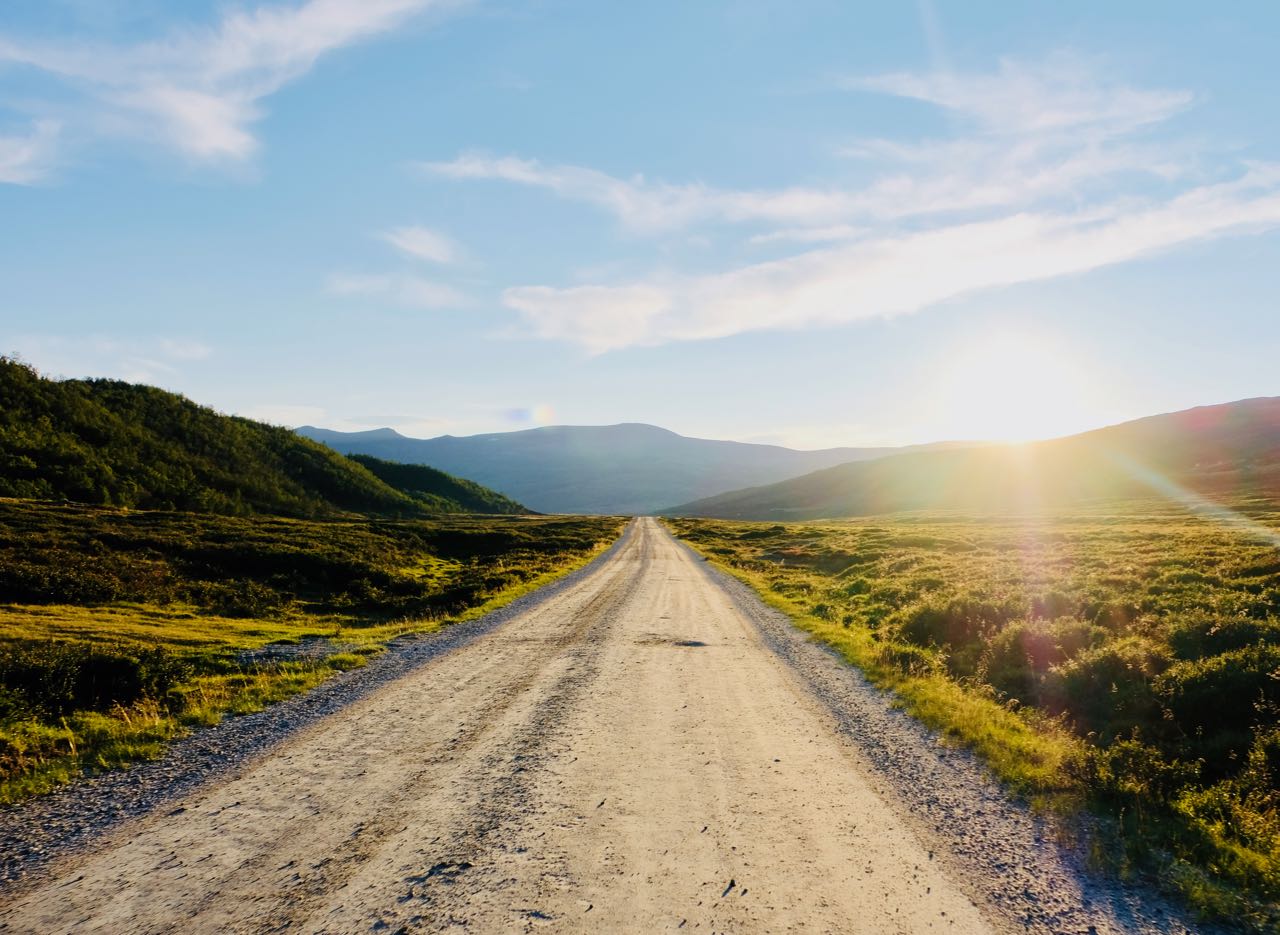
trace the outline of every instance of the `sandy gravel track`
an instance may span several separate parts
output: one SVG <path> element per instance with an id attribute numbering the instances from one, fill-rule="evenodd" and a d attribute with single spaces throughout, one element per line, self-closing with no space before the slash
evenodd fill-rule
<path id="1" fill-rule="evenodd" d="M 295 734 L 236 775 L 127 825 L 99 847 L 59 864 L 55 877 L 0 906 L 0 931 L 194 932 L 563 931 L 598 932 L 974 932 L 1011 930 L 1015 923 L 966 872 L 964 861 L 943 859 L 927 830 L 873 775 L 856 745 L 796 667 L 768 645 L 736 596 L 653 520 L 638 520 L 619 549 L 568 589 Z"/>

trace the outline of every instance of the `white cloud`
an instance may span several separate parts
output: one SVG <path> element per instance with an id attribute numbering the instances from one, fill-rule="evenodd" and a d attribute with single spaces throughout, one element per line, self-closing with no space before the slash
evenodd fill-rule
<path id="1" fill-rule="evenodd" d="M 338 295 L 378 298 L 403 307 L 430 309 L 456 308 L 469 304 L 466 296 L 452 287 L 416 276 L 407 276 L 352 274 L 337 274 L 330 277 L 327 284 L 329 291 Z"/>
<path id="2" fill-rule="evenodd" d="M 56 120 L 38 120 L 32 126 L 30 132 L 24 135 L 0 135 L 0 183 L 21 184 L 31 184 L 46 178 L 52 167 L 60 125 Z"/>
<path id="3" fill-rule="evenodd" d="M 625 286 L 582 286 L 560 289 L 543 286 L 520 287 L 506 290 L 502 298 L 507 306 L 520 312 L 538 336 L 576 342 L 596 352 L 638 344 L 658 343 L 665 330 L 663 319 L 673 311 L 673 303 L 679 300 L 678 289 L 639 283 Z"/>
<path id="4" fill-rule="evenodd" d="M 739 222 L 763 220 L 785 223 L 806 223 L 842 217 L 858 209 L 859 195 L 842 191 L 795 188 L 776 191 L 732 191 L 716 189 L 699 183 L 676 185 L 646 180 L 642 175 L 624 180 L 593 169 L 568 165 L 546 166 L 536 161 L 509 157 L 493 157 L 476 153 L 463 155 L 451 161 L 419 163 L 421 171 L 450 179 L 499 180 L 547 189 L 565 198 L 593 205 L 613 213 L 624 225 L 642 232 L 660 232 L 717 219 Z"/>
<path id="5" fill-rule="evenodd" d="M 575 342 L 596 353 L 630 346 L 721 337 L 749 331 L 831 325 L 909 313 L 970 292 L 1081 272 L 1134 259 L 1195 241 L 1248 231 L 1280 227 L 1280 169 L 1260 168 L 1235 181 L 1193 189 L 1166 203 L 1122 212 L 1086 212 L 1076 215 L 1023 213 L 913 233 L 881 237 L 715 274 L 687 277 L 676 281 L 557 289 L 540 286 L 509 289 L 503 297 L 539 337 Z"/>
<path id="6" fill-rule="evenodd" d="M 779 243 L 816 243 L 842 241 L 855 239 L 868 233 L 868 229 L 847 224 L 841 224 L 822 227 L 808 227 L 786 228 L 755 235 L 749 238 L 750 243 L 759 245 Z"/>
<path id="7" fill-rule="evenodd" d="M 1190 105 L 1195 97 L 1187 91 L 1138 89 L 1098 78 L 1098 68 L 1071 55 L 1058 54 L 1033 64 L 1003 59 L 995 73 L 960 75 L 951 72 L 897 73 L 844 80 L 844 87 L 880 92 L 930 103 L 971 119 L 987 132 L 1017 134 L 1107 129 L 1129 132 L 1138 127 L 1163 121 Z"/>
<path id="8" fill-rule="evenodd" d="M 424 171 L 447 178 L 501 180 L 540 188 L 608 211 L 629 229 L 655 235 L 696 225 L 755 225 L 743 238 L 748 245 L 790 247 L 798 252 L 782 259 L 710 272 L 634 276 L 572 286 L 524 285 L 505 290 L 504 301 L 538 337 L 577 343 L 595 353 L 619 348 L 720 337 L 748 331 L 830 325 L 908 313 L 975 291 L 1073 274 L 1158 253 L 1198 240 L 1280 227 L 1280 170 L 1232 164 L 1166 132 L 1157 139 L 1152 132 L 1194 102 L 1188 91 L 1135 88 L 1108 78 L 1077 57 L 1053 56 L 1034 64 L 1005 61 L 989 74 L 895 74 L 849 80 L 844 87 L 920 100 L 952 114 L 954 133 L 936 140 L 861 140 L 846 152 L 879 170 L 861 185 L 738 191 L 613 176 L 587 168 L 471 154 L 447 162 L 423 164 Z"/>
<path id="9" fill-rule="evenodd" d="M 441 264 L 455 264 L 461 259 L 461 252 L 456 244 L 444 234 L 421 226 L 407 226 L 390 230 L 380 235 L 382 239 L 403 253 L 413 258 Z"/>
<path id="10" fill-rule="evenodd" d="M 564 198 L 606 210 L 627 228 L 640 233 L 659 234 L 704 223 L 764 223 L 789 225 L 754 237 L 756 243 L 772 240 L 843 239 L 859 224 L 1014 206 L 1069 194 L 1078 186 L 1129 173 L 1169 180 L 1183 174 L 1188 166 L 1168 147 L 1117 145 L 1108 137 L 1069 137 L 947 141 L 911 145 L 869 140 L 845 149 L 847 155 L 880 161 L 894 169 L 859 189 L 793 187 L 779 190 L 723 190 L 696 183 L 680 185 L 650 181 L 639 175 L 627 180 L 579 166 L 545 166 L 535 160 L 468 154 L 451 161 L 418 164 L 428 174 L 459 180 L 497 180 L 544 188 Z"/>
<path id="11" fill-rule="evenodd" d="M 309 0 L 296 6 L 263 5 L 250 9 L 232 8 L 215 25 L 176 30 L 163 38 L 121 46 L 82 42 L 37 42 L 0 36 L 0 63 L 31 67 L 62 80 L 94 101 L 99 129 L 108 126 L 170 146 L 199 161 L 244 160 L 258 148 L 252 127 L 263 116 L 262 101 L 309 71 L 324 54 L 397 28 L 411 16 L 428 9 L 458 5 L 452 0 Z"/>
<path id="12" fill-rule="evenodd" d="M 1099 78 L 1087 64 L 1069 56 L 1054 56 L 1034 66 L 1005 60 L 993 74 L 895 74 L 841 81 L 842 87 L 917 99 L 955 113 L 970 124 L 972 132 L 956 138 L 910 142 L 866 140 L 845 148 L 846 154 L 876 161 L 889 170 L 864 186 L 793 187 L 774 190 L 726 190 L 698 182 L 675 184 L 635 175 L 627 179 L 577 165 L 546 165 L 535 160 L 468 153 L 449 161 L 419 163 L 427 174 L 458 180 L 495 180 L 546 189 L 564 198 L 591 205 L 611 213 L 627 228 L 644 233 L 660 233 L 705 223 L 764 223 L 785 225 L 784 229 L 756 235 L 754 242 L 785 241 L 804 242 L 803 230 L 812 231 L 812 242 L 829 239 L 824 233 L 862 224 L 1001 208 L 1022 208 L 1047 199 L 1077 196 L 1078 189 L 1133 174 L 1166 181 L 1184 175 L 1196 162 L 1182 147 L 1134 142 L 1134 135 L 1179 113 L 1194 101 L 1189 92 L 1137 89 Z"/>

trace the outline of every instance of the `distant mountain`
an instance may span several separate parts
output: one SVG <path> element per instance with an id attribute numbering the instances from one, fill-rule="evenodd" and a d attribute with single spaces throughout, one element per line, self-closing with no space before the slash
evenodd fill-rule
<path id="1" fill-rule="evenodd" d="M 464 512 L 482 514 L 524 514 L 529 512 L 523 505 L 481 485 L 466 479 L 459 478 L 425 465 L 405 464 L 379 459 L 367 455 L 354 454 L 346 456 L 365 468 L 377 478 L 439 512 Z"/>
<path id="2" fill-rule="evenodd" d="M 261 513 L 300 516 L 352 513 L 415 515 L 439 512 L 471 512 L 480 506 L 510 513 L 519 505 L 479 486 L 415 467 L 403 473 L 388 465 L 367 466 L 285 429 L 219 413 L 157 388 L 111 380 L 50 380 L 21 363 L 0 356 L 0 497 L 69 500 L 95 504 L 236 514 Z"/>
<path id="3" fill-rule="evenodd" d="M 543 513 L 646 514 L 675 503 L 748 485 L 770 483 L 829 466 L 903 450 L 890 448 L 841 448 L 816 451 L 800 451 L 777 446 L 689 438 L 655 426 L 631 423 L 608 426 L 561 426 L 464 437 L 408 438 L 386 428 L 350 434 L 303 425 L 296 432 L 346 453 L 360 453 L 405 463 L 421 463 L 476 480 Z"/>
<path id="4" fill-rule="evenodd" d="M 1154 416 L 1069 437 L 1023 445 L 911 453 L 840 466 L 774 484 L 735 491 L 691 502 L 663 511 L 675 515 L 761 520 L 833 518 L 911 510 L 938 509 L 996 512 L 1071 505 L 1114 498 L 1161 495 L 1179 498 L 1241 494 L 1280 494 L 1280 398 L 1259 398 Z"/>

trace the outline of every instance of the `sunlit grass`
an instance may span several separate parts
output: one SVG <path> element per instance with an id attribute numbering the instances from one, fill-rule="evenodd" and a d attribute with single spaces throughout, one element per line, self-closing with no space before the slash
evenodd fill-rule
<path id="1" fill-rule="evenodd" d="M 0 505 L 0 589 L 6 576 L 28 593 L 120 593 L 125 599 L 104 602 L 31 602 L 0 605 L 0 657 L 12 649 L 59 645 L 112 655 L 144 648 L 163 650 L 191 674 L 160 698 L 145 697 L 101 710 L 72 710 L 58 715 L 31 708 L 0 679 L 0 804 L 50 790 L 84 772 L 116 767 L 162 754 L 169 741 L 227 717 L 248 714 L 312 688 L 336 674 L 363 665 L 398 637 L 427 633 L 489 613 L 588 563 L 611 543 L 621 529 L 621 519 L 516 517 L 483 520 L 316 522 L 132 513 L 12 502 Z"/>
<path id="2" fill-rule="evenodd" d="M 848 626 L 813 615 L 805 604 L 772 591 L 765 576 L 713 559 L 717 566 L 754 588 L 766 603 L 788 615 L 798 627 L 835 649 L 846 661 L 860 669 L 874 685 L 893 692 L 900 707 L 962 746 L 971 748 L 1013 789 L 1058 808 L 1078 800 L 1081 787 L 1069 777 L 1070 765 L 1081 761 L 1084 743 L 1056 725 L 1045 723 L 1034 725 L 995 699 L 962 687 L 944 675 L 929 671 L 915 647 L 874 640 L 866 627 Z"/>
<path id="3" fill-rule="evenodd" d="M 771 524 L 669 519 L 673 531 L 861 670 L 915 717 L 977 754 L 1008 787 L 1048 812 L 1068 816 L 1086 808 L 1095 815 L 1094 857 L 1119 873 L 1157 873 L 1199 912 L 1267 931 L 1280 925 L 1280 695 L 1265 675 L 1280 656 L 1280 555 L 1269 540 L 1280 519 L 1272 504 L 1256 500 L 1233 505 L 1231 524 L 1163 502 L 1110 503 L 1062 514 L 985 517 L 959 514 L 902 514 L 835 523 Z"/>

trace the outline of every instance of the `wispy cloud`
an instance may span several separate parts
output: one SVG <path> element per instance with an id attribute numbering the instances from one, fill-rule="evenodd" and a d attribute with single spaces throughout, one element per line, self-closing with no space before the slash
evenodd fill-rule
<path id="1" fill-rule="evenodd" d="M 380 237 L 401 252 L 412 258 L 445 265 L 458 263 L 461 258 L 461 251 L 454 241 L 442 233 L 420 226 L 407 226 L 393 229 L 382 233 Z"/>
<path id="2" fill-rule="evenodd" d="M 950 225 L 917 233 L 881 237 L 715 274 L 616 286 L 583 286 L 559 289 L 539 286 L 508 289 L 503 298 L 540 337 L 575 342 L 597 353 L 629 346 L 721 337 L 747 331 L 837 324 L 909 313 L 975 291 L 1072 274 L 1131 260 L 1194 241 L 1280 226 L 1280 169 L 1257 169 L 1238 181 L 1194 188 L 1164 204 L 1120 212 L 1085 212 L 1077 214 L 1019 213 L 997 219 Z"/>
<path id="3" fill-rule="evenodd" d="M 788 225 L 789 233 L 777 232 L 777 240 L 804 240 L 794 233 L 808 229 L 816 241 L 848 225 L 1015 206 L 1074 193 L 1078 187 L 1132 173 L 1166 180 L 1185 174 L 1192 162 L 1176 148 L 1135 142 L 1133 136 L 1146 126 L 1169 119 L 1193 101 L 1185 92 L 1145 92 L 1093 80 L 1069 59 L 1054 59 L 1040 70 L 1005 61 L 994 75 L 954 76 L 889 75 L 876 78 L 841 80 L 841 87 L 922 100 L 955 113 L 970 131 L 956 138 L 918 142 L 863 140 L 843 148 L 844 155 L 878 163 L 886 170 L 863 187 L 792 187 L 775 190 L 727 190 L 700 183 L 673 184 L 636 175 L 625 179 L 579 165 L 544 165 L 535 160 L 467 152 L 452 160 L 418 163 L 424 173 L 449 179 L 501 181 L 546 189 L 564 198 L 604 209 L 633 231 L 653 234 L 705 223 L 767 223 Z M 769 240 L 768 233 L 755 236 L 756 243 Z"/>
<path id="4" fill-rule="evenodd" d="M 1004 58 L 994 74 L 915 73 L 903 72 L 864 78 L 845 78 L 844 86 L 853 90 L 876 91 L 927 102 L 968 117 L 985 131 L 1014 134 L 1077 131 L 1084 129 L 1127 132 L 1134 128 L 1166 120 L 1193 103 L 1194 95 L 1187 91 L 1146 90 L 1098 78 L 1098 69 L 1074 55 L 1059 54 L 1034 64 Z"/>
<path id="5" fill-rule="evenodd" d="M 421 166 L 426 172 L 453 179 L 493 179 L 533 186 L 606 210 L 632 231 L 657 235 L 696 225 L 753 225 L 743 236 L 748 244 L 801 251 L 774 261 L 681 275 L 666 273 L 599 284 L 518 286 L 505 291 L 504 300 L 537 336 L 577 343 L 596 353 L 631 346 L 720 337 L 747 331 L 829 325 L 908 313 L 975 291 L 1077 273 L 1147 256 L 1194 241 L 1280 226 L 1280 170 L 1214 159 L 1161 126 L 1195 102 L 1189 91 L 1134 88 L 1105 76 L 1092 64 L 1072 56 L 1053 56 L 1036 65 L 1004 60 L 991 74 L 901 73 L 840 81 L 845 89 L 919 100 L 952 115 L 953 134 L 936 140 L 859 140 L 845 153 L 881 169 L 862 185 L 740 191 L 612 176 L 591 169 L 472 154 Z"/>
<path id="6" fill-rule="evenodd" d="M 456 0 L 310 0 L 297 5 L 262 5 L 228 10 L 215 25 L 178 29 L 164 37 L 131 45 L 108 45 L 90 41 L 38 41 L 0 35 L 0 65 L 23 66 L 48 74 L 90 101 L 95 129 L 123 132 L 165 145 L 199 161 L 242 161 L 254 153 L 258 144 L 253 128 L 263 115 L 263 100 L 306 73 L 327 53 L 397 28 L 411 16 L 428 9 L 457 6 Z"/>
<path id="7" fill-rule="evenodd" d="M 0 183 L 19 184 L 32 184 L 45 178 L 52 170 L 60 127 L 56 120 L 36 120 L 28 133 L 16 135 L 0 135 Z"/>
<path id="8" fill-rule="evenodd" d="M 335 295 L 376 298 L 407 308 L 438 309 L 458 308 L 467 304 L 467 297 L 453 287 L 420 277 L 410 275 L 354 274 L 337 274 L 330 277 L 327 283 L 328 290 Z"/>
<path id="9" fill-rule="evenodd" d="M 1186 173 L 1193 161 L 1175 147 L 1133 141 L 1141 129 L 1167 120 L 1194 103 L 1186 91 L 1144 90 L 1100 78 L 1089 64 L 1069 55 L 1057 55 L 1035 65 L 1006 60 L 991 74 L 901 73 L 838 80 L 840 88 L 919 100 L 951 112 L 964 124 L 965 132 L 953 138 L 919 141 L 862 140 L 843 148 L 846 155 L 879 163 L 886 170 L 865 187 L 793 187 L 776 190 L 725 190 L 699 182 L 676 184 L 635 175 L 626 179 L 577 165 L 546 165 L 535 160 L 470 152 L 448 161 L 418 163 L 424 173 L 459 180 L 493 180 L 538 187 L 612 213 L 626 228 L 654 234 L 703 223 L 776 223 L 790 227 L 754 236 L 754 242 L 840 239 L 850 224 L 1015 206 L 1076 193 L 1079 187 L 1131 173 L 1167 180 Z"/>
<path id="10" fill-rule="evenodd" d="M 852 240 L 867 234 L 869 229 L 848 224 L 840 224 L 821 227 L 807 227 L 785 228 L 751 236 L 748 242 L 759 245 L 782 243 L 819 243 Z"/>
<path id="11" fill-rule="evenodd" d="M 699 183 L 677 185 L 651 181 L 640 175 L 625 180 L 593 169 L 569 165 L 545 165 L 535 160 L 470 153 L 450 161 L 418 163 L 419 169 L 427 174 L 459 180 L 498 180 L 547 189 L 567 199 L 589 204 L 614 214 L 625 226 L 641 232 L 661 232 L 714 220 L 735 222 L 760 221 L 800 224 L 840 218 L 858 210 L 860 195 L 844 191 L 795 188 L 773 191 L 735 191 L 718 189 Z"/>
<path id="12" fill-rule="evenodd" d="M 1163 121 L 1192 104 L 1195 95 L 1183 90 L 1140 89 L 1100 78 L 1098 68 L 1074 55 L 1059 53 L 1035 64 L 1004 58 L 994 73 L 957 74 L 946 70 L 927 73 L 898 72 L 876 76 L 846 78 L 840 83 L 847 89 L 873 91 L 930 103 L 969 119 L 986 132 L 1018 135 L 1087 130 L 1107 130 L 1127 133 L 1138 127 Z"/>

